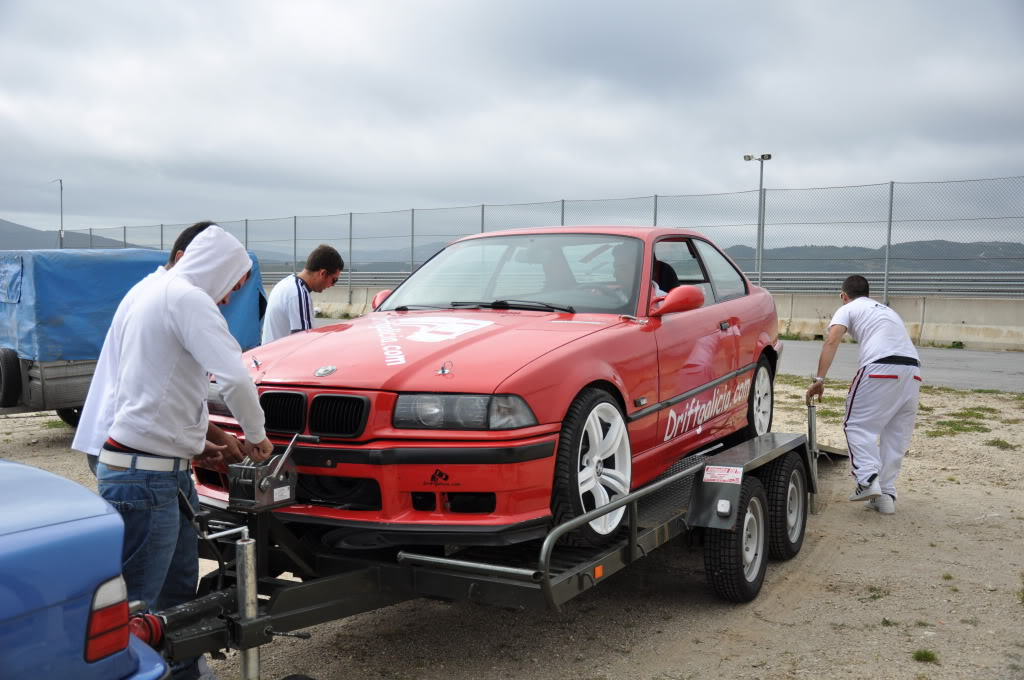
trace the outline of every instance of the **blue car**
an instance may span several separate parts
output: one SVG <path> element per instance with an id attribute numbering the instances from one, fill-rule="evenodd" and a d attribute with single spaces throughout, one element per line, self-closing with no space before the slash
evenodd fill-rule
<path id="1" fill-rule="evenodd" d="M 171 673 L 161 656 L 129 632 L 129 605 L 121 568 L 123 522 L 115 510 L 99 496 L 76 483 L 37 468 L 0 460 L 0 657 L 0 678 L 7 680 L 94 680 L 163 680 Z"/>

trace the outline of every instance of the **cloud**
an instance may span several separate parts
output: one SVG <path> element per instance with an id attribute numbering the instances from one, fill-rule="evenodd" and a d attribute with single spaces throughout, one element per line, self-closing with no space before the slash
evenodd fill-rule
<path id="1" fill-rule="evenodd" d="M 1024 64 L 1024 7 L 1013 1 L 824 3 L 805 1 L 763 3 L 591 2 L 304 2 L 133 3 L 113 0 L 58 4 L 11 0 L 0 6 L 0 203 L 7 219 L 39 227 L 57 226 L 55 177 L 65 179 L 65 225 L 81 227 L 317 214 L 559 199 L 737 191 L 756 187 L 756 170 L 741 154 L 772 152 L 765 179 L 769 187 L 797 187 L 1022 174 L 1024 91 L 1014 85 Z"/>

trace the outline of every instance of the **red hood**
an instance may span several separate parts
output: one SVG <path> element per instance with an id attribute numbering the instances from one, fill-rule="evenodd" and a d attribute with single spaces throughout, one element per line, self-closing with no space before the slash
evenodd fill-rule
<path id="1" fill-rule="evenodd" d="M 375 312 L 356 319 L 287 337 L 242 355 L 259 384 L 280 384 L 399 391 L 490 393 L 507 377 L 540 356 L 570 342 L 622 322 L 617 316 L 602 314 L 571 314 L 525 311 L 460 310 L 433 310 L 404 312 Z M 315 376 L 316 370 L 333 366 L 336 370 L 322 377 Z M 253 357 L 260 366 L 253 367 Z"/>

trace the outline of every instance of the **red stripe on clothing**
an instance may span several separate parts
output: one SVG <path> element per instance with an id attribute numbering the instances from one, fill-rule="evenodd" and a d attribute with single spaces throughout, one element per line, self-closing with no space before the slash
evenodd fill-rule
<path id="1" fill-rule="evenodd" d="M 900 377 L 898 375 L 884 374 L 869 374 L 868 377 L 871 378 L 895 379 L 897 379 Z"/>
<path id="2" fill-rule="evenodd" d="M 916 380 L 920 382 L 923 382 L 922 378 L 919 376 L 913 376 L 914 380 Z"/>

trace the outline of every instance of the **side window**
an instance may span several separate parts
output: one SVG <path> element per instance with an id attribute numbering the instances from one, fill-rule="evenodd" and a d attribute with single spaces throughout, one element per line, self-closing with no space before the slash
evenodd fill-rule
<path id="1" fill-rule="evenodd" d="M 747 293 L 746 285 L 742 276 L 726 258 L 707 242 L 696 240 L 695 243 L 700 255 L 704 262 L 710 276 L 716 292 L 716 298 L 720 301 L 742 296 Z"/>
<path id="2" fill-rule="evenodd" d="M 666 292 L 679 285 L 693 285 L 702 289 L 705 296 L 705 307 L 715 302 L 714 292 L 692 250 L 689 239 L 663 239 L 654 244 L 654 266 L 651 276 L 662 291 Z"/>

